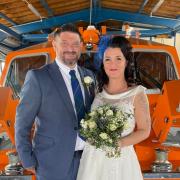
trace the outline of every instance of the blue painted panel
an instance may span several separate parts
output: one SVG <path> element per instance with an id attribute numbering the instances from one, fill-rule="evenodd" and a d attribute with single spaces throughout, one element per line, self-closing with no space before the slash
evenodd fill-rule
<path id="1" fill-rule="evenodd" d="M 19 40 L 21 39 L 21 35 L 20 35 L 8 27 L 2 24 L 0 24 L 0 30 L 1 32 L 12 36 Z"/>

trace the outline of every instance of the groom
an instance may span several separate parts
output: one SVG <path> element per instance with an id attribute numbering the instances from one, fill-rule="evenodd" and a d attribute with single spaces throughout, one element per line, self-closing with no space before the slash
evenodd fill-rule
<path id="1" fill-rule="evenodd" d="M 26 78 L 21 94 L 21 98 L 16 114 L 15 133 L 16 147 L 23 165 L 25 168 L 36 172 L 37 180 L 75 180 L 79 166 L 79 162 L 84 145 L 84 141 L 80 137 L 78 132 L 80 121 L 89 110 L 95 94 L 95 87 L 96 83 L 95 78 L 92 72 L 84 68 L 78 66 L 77 63 L 81 53 L 82 44 L 81 37 L 77 28 L 72 24 L 65 24 L 54 32 L 53 47 L 56 53 L 56 57 L 54 62 L 36 70 L 32 70 L 28 72 Z M 35 122 L 35 130 L 32 142 L 30 138 L 32 126 Z M 85 77 L 91 79 L 92 83 L 87 85 L 83 82 Z"/>

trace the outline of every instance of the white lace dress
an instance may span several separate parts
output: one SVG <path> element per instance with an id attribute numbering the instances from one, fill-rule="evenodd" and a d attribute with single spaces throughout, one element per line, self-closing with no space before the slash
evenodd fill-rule
<path id="1" fill-rule="evenodd" d="M 82 156 L 78 173 L 77 180 L 143 180 L 143 179 L 140 167 L 133 145 L 125 147 L 121 149 L 121 156 L 118 158 L 108 158 L 102 150 L 96 148 L 90 144 L 86 143 Z M 136 96 L 145 96 L 145 88 L 142 86 L 137 86 L 125 92 L 119 94 L 113 95 L 108 94 L 105 90 L 98 94 L 93 102 L 92 109 L 96 108 L 98 106 L 109 103 L 110 104 L 115 105 L 123 109 L 124 111 L 134 113 L 134 100 Z M 135 120 L 133 116 L 128 119 L 128 129 L 124 130 L 122 134 L 123 137 L 128 135 L 134 131 L 135 125 Z"/>

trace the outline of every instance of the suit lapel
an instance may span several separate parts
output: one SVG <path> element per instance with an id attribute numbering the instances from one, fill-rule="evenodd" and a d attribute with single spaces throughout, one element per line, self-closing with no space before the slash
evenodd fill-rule
<path id="1" fill-rule="evenodd" d="M 68 91 L 65 83 L 61 73 L 57 64 L 55 63 L 57 62 L 55 62 L 50 65 L 48 70 L 51 78 L 53 81 L 55 85 L 55 87 L 56 87 L 61 98 L 64 102 L 64 103 L 70 114 L 72 114 L 75 119 L 76 117 L 73 107 Z"/>
<path id="2" fill-rule="evenodd" d="M 90 95 L 87 87 L 84 83 L 84 77 L 86 76 L 83 70 L 83 69 L 78 66 L 78 70 L 81 78 L 81 80 L 83 84 L 85 96 L 85 104 L 86 112 L 88 112 L 89 106 L 88 108 L 89 104 L 89 100 L 90 98 L 89 97 Z"/>

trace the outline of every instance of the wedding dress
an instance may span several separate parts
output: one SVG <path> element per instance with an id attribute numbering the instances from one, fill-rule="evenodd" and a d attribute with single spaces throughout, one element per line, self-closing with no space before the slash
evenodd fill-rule
<path id="1" fill-rule="evenodd" d="M 97 149 L 93 146 L 88 143 L 86 143 L 82 156 L 78 173 L 77 180 L 143 180 L 143 179 L 140 167 L 133 145 L 128 146 L 121 148 L 121 154 L 119 158 L 109 158 L 105 156 L 105 152 L 100 149 Z M 104 104 L 109 104 L 117 106 L 121 108 L 126 112 L 134 114 L 135 109 L 134 102 L 136 98 L 136 104 L 141 107 L 145 106 L 147 108 L 148 101 L 145 92 L 145 88 L 140 85 L 135 87 L 134 87 L 127 91 L 119 94 L 114 95 L 108 94 L 104 89 L 101 93 L 97 94 L 93 103 L 92 108 L 93 109 Z M 132 115 L 128 120 L 128 128 L 123 131 L 122 137 L 126 136 L 130 134 L 134 131 L 135 125 L 135 119 Z M 146 114 L 146 109 L 145 112 Z"/>

